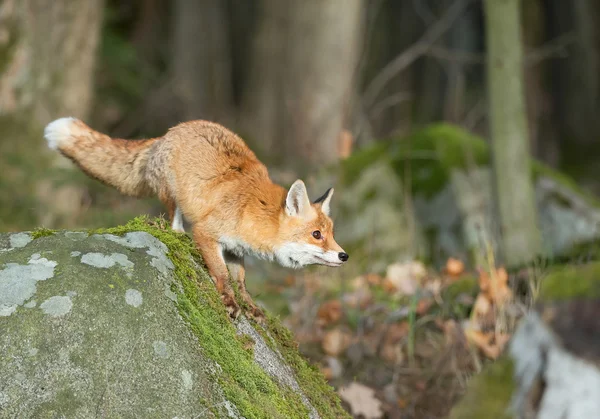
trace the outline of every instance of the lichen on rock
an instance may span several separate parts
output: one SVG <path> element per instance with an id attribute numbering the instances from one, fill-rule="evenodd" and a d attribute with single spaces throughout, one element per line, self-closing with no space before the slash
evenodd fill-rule
<path id="1" fill-rule="evenodd" d="M 324 418 L 346 417 L 338 398 L 319 372 L 300 357 L 287 331 L 272 317 L 266 330 L 244 318 L 231 322 L 193 244 L 188 237 L 162 228 L 162 222 L 137 219 L 126 226 L 89 232 L 54 232 L 14 248 L 2 234 L 0 242 L 10 250 L 0 253 L 0 326 L 0 370 L 4 376 L 0 405 L 3 414 L 36 417 L 63 415 L 70 417 L 112 416 L 169 417 Z"/>

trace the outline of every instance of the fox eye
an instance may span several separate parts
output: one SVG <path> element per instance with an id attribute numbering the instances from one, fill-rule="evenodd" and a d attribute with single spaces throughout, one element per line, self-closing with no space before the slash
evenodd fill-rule
<path id="1" fill-rule="evenodd" d="M 312 236 L 316 239 L 321 239 L 322 236 L 320 231 L 318 230 L 316 230 L 312 232 Z"/>

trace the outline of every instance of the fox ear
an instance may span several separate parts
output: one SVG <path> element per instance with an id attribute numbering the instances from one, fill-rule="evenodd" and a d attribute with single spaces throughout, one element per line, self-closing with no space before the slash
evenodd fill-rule
<path id="1" fill-rule="evenodd" d="M 293 183 L 288 192 L 286 200 L 286 211 L 289 216 L 305 217 L 310 209 L 310 202 L 304 182 L 299 179 Z"/>
<path id="2" fill-rule="evenodd" d="M 314 201 L 315 204 L 321 204 L 321 209 L 324 214 L 328 216 L 330 215 L 330 203 L 334 190 L 333 188 L 329 188 L 321 197 Z"/>

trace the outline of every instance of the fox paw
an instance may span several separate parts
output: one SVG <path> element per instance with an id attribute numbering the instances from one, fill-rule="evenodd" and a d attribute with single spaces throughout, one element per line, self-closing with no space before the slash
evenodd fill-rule
<path id="1" fill-rule="evenodd" d="M 228 294 L 223 294 L 221 295 L 221 299 L 224 304 L 229 315 L 233 320 L 237 319 L 241 311 L 241 310 L 234 297 L 233 294 L 226 293 Z"/>
<path id="2" fill-rule="evenodd" d="M 245 314 L 250 317 L 255 321 L 260 324 L 263 325 L 266 323 L 266 319 L 264 314 L 262 310 L 257 307 L 257 306 L 253 304 L 249 306 L 247 310 L 245 310 Z"/>

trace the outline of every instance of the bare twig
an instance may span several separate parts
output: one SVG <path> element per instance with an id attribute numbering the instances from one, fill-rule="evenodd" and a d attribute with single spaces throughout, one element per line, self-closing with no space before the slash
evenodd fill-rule
<path id="1" fill-rule="evenodd" d="M 546 59 L 556 57 L 563 58 L 567 56 L 567 48 L 575 41 L 575 37 L 573 33 L 567 33 L 556 38 L 542 46 L 531 51 L 525 54 L 525 62 L 526 66 L 533 66 Z"/>
<path id="2" fill-rule="evenodd" d="M 364 94 L 364 102 L 367 107 L 370 107 L 388 82 L 396 76 L 400 72 L 406 68 L 428 51 L 433 43 L 438 39 L 451 27 L 453 22 L 459 17 L 465 8 L 472 0 L 458 0 L 451 6 L 447 10 L 443 17 L 430 27 L 422 37 L 414 44 L 385 66 L 367 87 Z"/>
<path id="3" fill-rule="evenodd" d="M 567 52 L 566 49 L 574 40 L 574 36 L 570 33 L 558 37 L 538 48 L 534 48 L 525 53 L 524 61 L 526 66 L 530 66 L 535 65 L 544 60 L 549 58 L 560 57 L 565 57 Z M 428 56 L 442 60 L 465 65 L 481 65 L 485 64 L 485 54 L 481 53 L 474 53 L 449 49 L 437 46 L 431 46 L 424 54 Z"/>
<path id="4" fill-rule="evenodd" d="M 389 108 L 404 102 L 410 99 L 412 96 L 408 93 L 400 92 L 391 95 L 387 97 L 375 105 L 370 112 L 370 118 L 374 119 L 381 114 L 381 113 Z"/>

